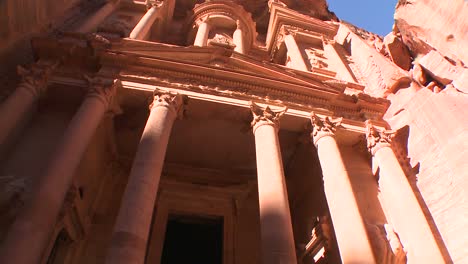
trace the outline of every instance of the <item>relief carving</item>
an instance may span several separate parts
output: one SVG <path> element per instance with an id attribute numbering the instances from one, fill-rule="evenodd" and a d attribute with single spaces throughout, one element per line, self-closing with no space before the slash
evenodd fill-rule
<path id="1" fill-rule="evenodd" d="M 121 85 L 121 81 L 117 79 L 109 79 L 97 76 L 93 77 L 90 77 L 87 75 L 82 76 L 85 78 L 89 85 L 88 94 L 89 97 L 96 97 L 100 99 L 108 108 L 114 108 L 114 101 L 117 89 Z"/>
<path id="2" fill-rule="evenodd" d="M 173 93 L 162 91 L 155 91 L 154 95 L 153 96 L 153 101 L 150 105 L 149 108 L 150 110 L 154 109 L 158 107 L 166 107 L 178 117 L 180 118 L 183 117 L 184 109 L 184 105 L 186 104 L 187 98 L 177 93 Z"/>
<path id="3" fill-rule="evenodd" d="M 366 129 L 367 147 L 369 152 L 373 155 L 380 149 L 384 147 L 390 147 L 393 138 L 395 133 L 394 131 L 387 131 L 389 130 L 380 131 L 375 128 L 370 121 L 369 119 L 365 124 L 366 124 Z"/>
<path id="4" fill-rule="evenodd" d="M 391 225 L 387 224 L 370 224 L 366 223 L 366 228 L 371 236 L 371 241 L 370 241 L 375 249 L 376 258 L 378 263 L 387 264 L 401 264 L 406 263 L 406 252 L 401 243 L 398 235 L 393 229 Z"/>
<path id="5" fill-rule="evenodd" d="M 253 116 L 253 120 L 251 123 L 252 128 L 253 126 L 254 131 L 258 126 L 266 124 L 271 125 L 278 129 L 279 129 L 279 121 L 280 117 L 286 113 L 288 107 L 284 107 L 280 110 L 275 110 L 277 111 L 272 110 L 268 105 L 264 108 L 260 106 L 253 102 L 250 103 L 250 108 L 252 112 Z"/>
<path id="6" fill-rule="evenodd" d="M 312 132 L 312 136 L 314 144 L 317 145 L 317 142 L 323 137 L 328 136 L 332 136 L 332 138 L 335 134 L 336 129 L 341 125 L 342 119 L 343 118 L 331 119 L 331 118 L 327 116 L 323 119 L 319 117 L 313 112 L 311 112 L 311 117 L 310 117 L 313 130 Z"/>
<path id="7" fill-rule="evenodd" d="M 19 86 L 20 87 L 24 88 L 34 96 L 38 97 L 44 93 L 47 87 L 49 78 L 51 74 L 57 67 L 59 63 L 57 62 L 43 61 L 39 61 L 39 62 L 32 64 L 31 67 L 27 68 L 20 66 L 17 67 L 17 72 L 22 78 L 21 82 Z"/>

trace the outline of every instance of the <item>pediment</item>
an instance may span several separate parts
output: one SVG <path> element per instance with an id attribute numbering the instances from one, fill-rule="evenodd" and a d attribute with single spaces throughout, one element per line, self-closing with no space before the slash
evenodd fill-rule
<path id="1" fill-rule="evenodd" d="M 246 55 L 240 54 L 229 49 L 215 46 L 201 47 L 192 46 L 184 47 L 141 41 L 126 39 L 122 39 L 111 44 L 110 51 L 121 54 L 125 54 L 131 57 L 135 57 L 168 61 L 179 63 L 184 70 L 188 70 L 192 67 L 206 67 L 208 71 L 218 70 L 222 72 L 227 69 L 225 77 L 229 77 L 230 72 L 241 74 L 247 78 L 251 77 L 266 78 L 308 87 L 320 87 L 334 89 L 328 86 L 324 81 L 334 80 L 329 76 L 323 75 L 318 73 L 302 72 L 271 63 L 267 61 L 258 61 Z"/>

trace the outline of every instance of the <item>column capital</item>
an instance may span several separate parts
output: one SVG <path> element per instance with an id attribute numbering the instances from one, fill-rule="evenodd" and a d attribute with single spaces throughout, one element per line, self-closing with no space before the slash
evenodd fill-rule
<path id="1" fill-rule="evenodd" d="M 195 22 L 198 27 L 203 23 L 209 24 L 210 20 L 211 20 L 211 16 L 209 15 L 205 16 L 200 18 Z"/>
<path id="2" fill-rule="evenodd" d="M 366 131 L 367 147 L 369 152 L 373 155 L 375 155 L 378 150 L 385 147 L 390 147 L 393 138 L 395 133 L 394 131 L 386 130 L 380 131 L 372 125 L 371 121 L 369 120 L 368 120 L 365 122 L 366 126 Z"/>
<path id="3" fill-rule="evenodd" d="M 148 9 L 152 9 L 150 8 L 155 7 L 157 8 L 162 7 L 163 3 L 164 5 L 164 0 L 146 0 L 145 3 L 145 4 L 147 8 Z"/>
<path id="4" fill-rule="evenodd" d="M 287 111 L 287 107 L 284 107 L 280 110 L 275 110 L 277 111 L 272 110 L 269 106 L 264 107 L 264 108 L 253 102 L 250 102 L 250 108 L 252 112 L 253 116 L 253 120 L 251 123 L 252 128 L 254 133 L 257 128 L 263 125 L 270 125 L 274 127 L 276 128 L 274 129 L 279 129 L 280 126 L 279 121 L 280 117 Z"/>
<path id="5" fill-rule="evenodd" d="M 99 99 L 109 108 L 113 108 L 115 101 L 116 90 L 121 86 L 121 81 L 117 79 L 110 79 L 97 76 L 91 77 L 84 75 L 84 77 L 88 83 L 89 89 L 88 87 L 88 92 L 87 97 L 95 97 Z"/>
<path id="6" fill-rule="evenodd" d="M 53 71 L 58 66 L 59 62 L 44 61 L 40 61 L 33 64 L 27 68 L 21 66 L 17 66 L 17 72 L 21 77 L 21 82 L 19 86 L 25 89 L 33 95 L 33 96 L 38 97 L 44 93 L 47 87 L 50 76 Z"/>
<path id="7" fill-rule="evenodd" d="M 327 136 L 334 137 L 336 129 L 341 125 L 342 119 L 343 118 L 331 119 L 331 118 L 327 116 L 323 118 L 318 117 L 314 112 L 311 112 L 310 118 L 312 126 L 313 131 L 312 132 L 312 137 L 314 145 L 317 146 L 318 141 L 322 138 Z"/>
<path id="8" fill-rule="evenodd" d="M 186 97 L 180 94 L 163 91 L 155 91 L 153 94 L 153 100 L 149 107 L 150 111 L 158 107 L 165 107 L 169 109 L 175 116 L 180 118 L 183 117 L 184 107 L 187 101 Z"/>

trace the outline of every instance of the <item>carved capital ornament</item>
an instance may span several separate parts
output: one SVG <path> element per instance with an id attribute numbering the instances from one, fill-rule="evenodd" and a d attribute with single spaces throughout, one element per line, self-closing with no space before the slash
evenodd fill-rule
<path id="1" fill-rule="evenodd" d="M 380 131 L 375 128 L 369 120 L 365 122 L 366 126 L 366 130 L 367 148 L 369 152 L 373 155 L 380 149 L 386 147 L 390 147 L 391 145 L 392 140 L 394 136 L 395 132 L 393 131 L 386 130 Z"/>
<path id="2" fill-rule="evenodd" d="M 47 62 L 41 61 L 36 63 L 35 63 L 28 68 L 25 68 L 21 66 L 17 66 L 17 72 L 22 78 L 21 82 L 19 86 L 20 87 L 25 89 L 33 95 L 33 96 L 38 97 L 44 93 L 47 87 L 49 78 L 51 74 L 57 67 L 59 63 L 57 62 Z"/>
<path id="3" fill-rule="evenodd" d="M 183 95 L 176 93 L 165 92 L 155 91 L 153 95 L 153 102 L 150 104 L 149 109 L 152 110 L 158 107 L 165 107 L 169 109 L 176 117 L 182 117 L 184 109 L 185 101 Z"/>
<path id="4" fill-rule="evenodd" d="M 332 119 L 328 116 L 323 118 L 318 117 L 314 112 L 312 112 L 310 118 L 312 126 L 312 131 L 311 135 L 313 140 L 313 144 L 317 146 L 317 142 L 322 138 L 327 136 L 334 137 L 337 128 L 341 125 L 342 119 L 343 118 Z"/>
<path id="5" fill-rule="evenodd" d="M 251 123 L 254 132 L 259 126 L 266 125 L 270 125 L 274 127 L 276 128 L 274 129 L 279 129 L 279 120 L 282 115 L 287 111 L 287 107 L 283 107 L 282 109 L 278 110 L 272 110 L 268 105 L 264 108 L 252 102 L 250 104 L 250 108 L 252 112 L 253 116 L 253 119 Z"/>
<path id="6" fill-rule="evenodd" d="M 113 108 L 115 102 L 115 98 L 116 92 L 119 86 L 121 86 L 121 81 L 117 79 L 110 79 L 99 77 L 90 77 L 84 74 L 84 77 L 88 83 L 89 88 L 88 89 L 88 97 L 94 97 L 99 99 L 105 105 L 109 108 Z"/>

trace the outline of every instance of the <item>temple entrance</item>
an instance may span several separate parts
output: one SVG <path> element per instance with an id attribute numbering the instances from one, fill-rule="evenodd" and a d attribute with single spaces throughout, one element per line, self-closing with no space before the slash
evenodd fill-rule
<path id="1" fill-rule="evenodd" d="M 161 262 L 162 264 L 185 263 L 194 263 L 217 264 L 223 263 L 223 217 L 217 217 L 186 216 L 178 215 L 169 215 L 166 232 Z"/>

